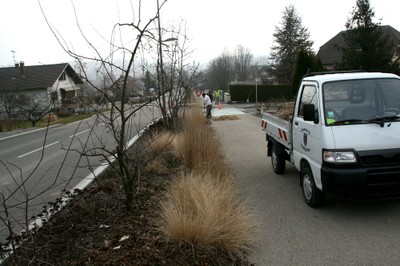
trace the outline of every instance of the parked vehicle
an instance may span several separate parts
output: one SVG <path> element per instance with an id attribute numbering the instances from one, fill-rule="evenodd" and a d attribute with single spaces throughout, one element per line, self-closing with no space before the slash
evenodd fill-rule
<path id="1" fill-rule="evenodd" d="M 262 127 L 266 134 L 267 148 L 267 156 L 270 156 L 274 171 L 278 174 L 284 174 L 286 161 L 293 163 L 300 173 L 300 183 L 305 201 L 309 206 L 314 207 L 322 205 L 326 193 L 343 193 L 354 196 L 392 196 L 399 195 L 400 189 L 400 77 L 394 74 L 361 72 L 339 73 L 326 72 L 309 74 L 303 78 L 297 95 L 291 120 L 285 120 L 267 112 L 262 113 Z"/>

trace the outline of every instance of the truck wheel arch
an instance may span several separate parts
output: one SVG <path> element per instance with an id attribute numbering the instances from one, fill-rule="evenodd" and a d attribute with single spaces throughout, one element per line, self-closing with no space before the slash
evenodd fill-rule
<path id="1" fill-rule="evenodd" d="M 302 178 L 302 172 L 305 167 L 309 167 L 311 170 L 311 167 L 307 160 L 303 158 L 300 160 L 300 164 L 299 179 L 300 183 L 298 184 L 301 186 L 303 185 Z"/>
<path id="2" fill-rule="evenodd" d="M 283 145 L 272 139 L 268 141 L 268 144 L 267 157 L 271 157 L 271 161 L 272 167 L 275 173 L 278 174 L 283 174 L 285 171 L 287 155 L 285 148 Z"/>
<path id="3" fill-rule="evenodd" d="M 306 202 L 310 207 L 318 207 L 322 205 L 323 205 L 324 201 L 325 193 L 318 189 L 315 184 L 315 181 L 310 164 L 305 160 L 303 158 L 300 164 L 301 165 L 300 172 L 300 185 L 302 188 L 303 195 Z M 304 185 L 304 180 L 308 180 L 305 186 Z"/>

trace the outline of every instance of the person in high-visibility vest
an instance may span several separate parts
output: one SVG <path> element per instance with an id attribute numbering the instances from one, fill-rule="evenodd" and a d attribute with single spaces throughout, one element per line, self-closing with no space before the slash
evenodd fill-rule
<path id="1" fill-rule="evenodd" d="M 215 92 L 215 103 L 216 107 L 218 105 L 220 101 L 221 93 L 218 87 Z"/>

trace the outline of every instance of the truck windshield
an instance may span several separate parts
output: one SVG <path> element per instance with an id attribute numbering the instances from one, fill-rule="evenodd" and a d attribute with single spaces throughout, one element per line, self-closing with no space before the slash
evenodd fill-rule
<path id="1" fill-rule="evenodd" d="M 380 123 L 396 121 L 400 121 L 400 79 L 383 78 L 381 79 L 372 79 L 352 80 L 329 82 L 325 83 L 322 88 L 323 94 L 323 100 L 325 120 L 325 124 L 329 126 L 353 124 L 374 123 Z"/>

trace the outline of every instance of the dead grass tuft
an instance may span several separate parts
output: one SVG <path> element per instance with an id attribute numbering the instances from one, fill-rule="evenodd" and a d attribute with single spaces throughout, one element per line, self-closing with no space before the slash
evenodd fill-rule
<path id="1" fill-rule="evenodd" d="M 235 115 L 224 115 L 217 117 L 213 118 L 214 121 L 220 121 L 235 120 L 239 120 L 239 117 Z"/>
<path id="2" fill-rule="evenodd" d="M 184 168 L 194 172 L 205 173 L 211 173 L 217 178 L 226 176 L 229 170 L 224 161 L 224 156 L 217 137 L 213 133 L 210 127 L 206 124 L 208 120 L 197 110 L 192 110 L 192 112 L 185 118 L 182 132 L 177 139 L 176 144 L 177 151 L 180 155 L 182 159 Z"/>
<path id="3" fill-rule="evenodd" d="M 153 133 L 148 141 L 148 148 L 150 155 L 153 159 L 147 164 L 144 170 L 145 173 L 150 173 L 158 175 L 164 175 L 171 174 L 171 171 L 175 171 L 180 169 L 181 161 L 180 155 L 177 152 L 176 148 L 176 144 L 177 134 L 164 131 L 162 132 L 153 132 Z"/>
<path id="4" fill-rule="evenodd" d="M 271 99 L 266 102 L 261 108 L 261 111 L 271 113 L 280 118 L 285 120 L 289 120 L 292 117 L 294 108 L 294 101 L 290 101 L 283 98 L 279 99 L 280 98 L 276 99 Z"/>
<path id="5" fill-rule="evenodd" d="M 145 170 L 144 168 L 144 173 L 149 173 L 162 176 L 169 174 L 171 171 L 171 170 L 168 166 L 168 164 L 163 156 L 159 156 L 150 161 L 146 166 Z"/>
<path id="6" fill-rule="evenodd" d="M 160 228 L 169 240 L 207 247 L 211 246 L 223 249 L 232 252 L 239 252 L 247 250 L 248 246 L 253 240 L 254 225 L 249 212 L 243 201 L 236 195 L 233 183 L 227 179 L 216 179 L 210 174 L 197 174 L 193 173 L 191 174 L 182 176 L 171 183 L 164 199 L 161 203 L 161 219 Z"/>
<path id="7" fill-rule="evenodd" d="M 177 149 L 175 149 L 176 141 L 176 134 L 167 131 L 164 131 L 160 132 L 153 132 L 151 139 L 149 143 L 149 148 L 153 154 L 159 154 L 163 152 L 173 152 Z"/>

